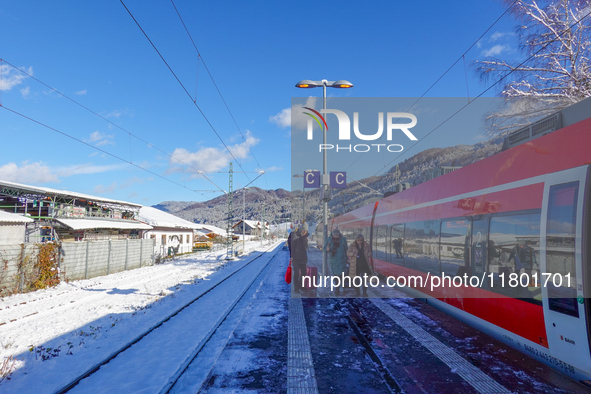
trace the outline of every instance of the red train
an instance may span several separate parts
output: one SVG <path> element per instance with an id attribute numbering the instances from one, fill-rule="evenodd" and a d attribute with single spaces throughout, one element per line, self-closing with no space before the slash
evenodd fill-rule
<path id="1" fill-rule="evenodd" d="M 409 293 L 574 378 L 581 381 L 591 381 L 591 267 L 589 246 L 591 241 L 591 98 L 570 107 L 509 137 L 509 144 L 515 146 L 483 160 L 335 218 L 328 229 L 338 227 L 348 240 L 353 240 L 355 233 L 363 233 L 371 243 L 376 271 L 385 276 L 473 276 L 485 279 L 481 287 L 433 288 L 428 286 L 407 288 Z M 522 281 L 509 283 L 510 274 Z M 534 135 L 552 131 L 538 138 Z"/>

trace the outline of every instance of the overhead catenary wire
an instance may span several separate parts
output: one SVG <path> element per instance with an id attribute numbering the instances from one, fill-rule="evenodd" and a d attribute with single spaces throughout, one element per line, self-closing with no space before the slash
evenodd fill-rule
<path id="1" fill-rule="evenodd" d="M 564 30 L 553 39 L 549 41 L 530 56 L 500 78 L 476 96 L 475 96 L 473 100 L 467 103 L 442 122 L 422 138 L 423 140 L 437 130 L 455 116 L 477 100 L 490 90 L 497 85 L 514 72 L 554 42 L 560 38 L 567 32 L 591 15 L 591 11 L 590 11 L 577 21 Z M 397 157 L 391 161 L 372 175 L 375 176 L 385 168 L 390 165 L 395 161 L 398 160 L 421 142 L 417 142 Z"/>
<path id="2" fill-rule="evenodd" d="M 422 98 L 446 76 L 456 65 L 461 60 L 465 60 L 465 55 L 492 29 L 510 10 L 515 4 L 519 0 L 514 0 L 494 22 L 472 43 L 454 62 L 427 88 L 407 110 L 406 112 L 410 111 Z M 358 160 L 360 156 L 352 162 L 347 168 L 349 168 Z M 386 167 L 389 163 L 382 167 L 382 168 Z M 467 84 L 467 78 L 466 80 L 466 86 Z"/>
<path id="3" fill-rule="evenodd" d="M 259 163 L 236 120 L 228 105 L 207 65 L 204 60 L 202 55 L 198 49 L 193 38 L 188 29 L 182 17 L 173 0 L 170 0 L 188 36 L 191 41 L 194 48 L 198 55 L 198 59 L 200 59 L 211 80 L 227 110 L 235 125 L 237 129 L 241 135 L 253 157 L 260 168 L 260 163 Z"/>
<path id="4" fill-rule="evenodd" d="M 251 147 L 238 124 L 226 101 L 206 64 L 204 59 L 197 47 L 195 42 L 186 25 L 180 13 L 173 0 L 171 2 L 194 48 L 198 55 L 198 67 L 199 65 L 199 59 L 201 61 L 219 95 L 242 138 L 247 147 L 256 163 L 258 167 L 262 169 L 262 168 Z M 196 86 L 195 100 L 196 102 L 197 90 L 197 83 Z M 267 176 L 264 177 L 266 183 L 268 188 Z"/>
<path id="5" fill-rule="evenodd" d="M 9 108 L 2 104 L 0 107 L 21 117 L 69 138 L 103 153 L 124 162 L 148 173 L 185 189 L 199 194 L 205 195 L 196 190 L 191 189 L 181 184 L 143 167 L 119 156 L 102 149 L 84 141 L 77 138 L 67 133 L 50 126 L 42 122 L 32 118 L 19 112 Z"/>
<path id="6" fill-rule="evenodd" d="M 31 74 L 17 67 L 4 59 L 0 59 L 3 62 L 17 71 L 23 74 L 56 93 L 94 115 L 131 136 L 144 143 L 151 148 L 153 148 L 166 155 L 172 160 L 191 168 L 197 172 L 201 170 L 188 163 L 186 163 L 169 153 L 155 145 L 147 141 L 110 120 L 104 116 L 91 109 L 48 84 L 35 77 Z M 131 154 L 131 145 L 130 147 L 130 156 Z"/>
<path id="7" fill-rule="evenodd" d="M 160 52 L 136 19 L 129 9 L 122 0 L 119 0 L 140 30 L 161 59 L 172 74 L 183 90 L 189 98 L 193 104 L 198 110 L 212 130 L 228 152 L 243 171 L 245 171 L 241 164 L 236 158 L 232 152 L 223 140 L 211 122 L 197 103 L 193 100 L 191 95 L 185 86 L 180 80 L 174 71 Z M 250 176 L 246 175 L 250 182 Z"/>

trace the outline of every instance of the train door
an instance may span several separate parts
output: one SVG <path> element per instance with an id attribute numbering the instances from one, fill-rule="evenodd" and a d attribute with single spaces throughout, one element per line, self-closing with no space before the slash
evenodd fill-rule
<path id="1" fill-rule="evenodd" d="M 591 362 L 583 290 L 582 245 L 583 208 L 586 173 L 587 168 L 576 168 L 550 175 L 545 184 L 542 207 L 540 253 L 541 258 L 539 283 L 542 291 L 545 324 L 549 349 L 552 355 L 566 363 L 585 371 L 591 370 Z M 570 367 L 565 366 L 565 371 Z"/>

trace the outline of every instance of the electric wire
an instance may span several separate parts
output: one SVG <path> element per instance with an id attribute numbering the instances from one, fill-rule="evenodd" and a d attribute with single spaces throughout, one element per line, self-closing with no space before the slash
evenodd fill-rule
<path id="1" fill-rule="evenodd" d="M 236 120 L 227 103 L 221 92 L 210 71 L 206 64 L 204 59 L 202 55 L 198 49 L 184 21 L 173 0 L 170 0 L 188 36 L 191 41 L 194 48 L 198 55 L 198 57 L 201 61 L 219 95 L 235 125 L 242 137 L 258 166 L 260 167 L 260 164 L 257 159 L 253 152 Z"/>
<path id="2" fill-rule="evenodd" d="M 244 172 L 244 169 L 241 164 L 236 158 L 232 152 L 223 140 L 211 122 L 197 103 L 193 100 L 191 95 L 184 85 L 152 41 L 131 12 L 122 0 L 119 0 L 140 30 L 172 74 L 191 101 L 201 114 L 207 123 L 223 145 L 238 165 Z M 249 180 L 250 180 L 250 176 L 246 175 Z"/>
<path id="3" fill-rule="evenodd" d="M 535 52 L 526 59 L 516 66 L 514 67 L 504 75 L 480 93 L 474 99 L 463 106 L 442 122 L 423 137 L 421 141 L 433 133 L 461 111 L 474 102 L 514 72 L 539 53 L 545 49 L 551 44 L 560 38 L 567 32 L 591 15 L 591 11 L 564 30 L 556 37 L 548 42 L 542 47 Z M 390 165 L 395 161 L 398 160 L 421 142 L 417 142 L 383 167 L 371 176 L 375 176 L 385 168 Z"/>
<path id="4" fill-rule="evenodd" d="M 131 136 L 144 143 L 151 148 L 153 148 L 166 155 L 175 161 L 193 169 L 198 172 L 200 169 L 197 168 L 188 163 L 186 163 L 164 150 L 122 127 L 111 121 L 107 118 L 89 108 L 72 98 L 30 74 L 9 62 L 4 59 L 0 59 L 2 61 L 14 69 L 18 71 L 42 85 L 89 112 Z"/>
<path id="5" fill-rule="evenodd" d="M 181 184 L 145 168 L 139 165 L 134 163 L 114 154 L 93 145 L 77 138 L 69 134 L 52 127 L 40 121 L 34 119 L 30 117 L 19 112 L 2 105 L 0 107 L 19 116 L 55 132 L 56 132 L 73 140 L 92 148 L 112 157 L 131 165 L 137 168 L 147 172 L 155 176 L 185 189 L 196 193 L 204 196 L 206 195 L 195 190 L 188 188 Z"/>
<path id="6" fill-rule="evenodd" d="M 182 17 L 173 0 L 171 2 L 194 48 L 198 55 L 198 61 L 200 59 L 212 82 L 218 93 L 228 112 L 240 134 L 243 140 L 255 161 L 260 169 L 262 168 L 251 147 L 238 124 L 226 101 L 206 64 L 204 59 L 197 47 L 195 42 L 186 25 Z M 266 172 L 265 175 L 265 183 L 269 186 L 267 181 Z M 195 101 L 196 99 L 197 92 L 195 95 Z"/>
<path id="7" fill-rule="evenodd" d="M 442 73 L 425 91 L 422 95 L 418 97 L 416 101 L 408 108 L 406 112 L 410 111 L 424 96 L 446 76 L 456 65 L 460 60 L 464 59 L 465 55 L 496 25 L 509 11 L 515 4 L 519 0 L 514 0 L 505 10 L 469 47 L 465 50 L 463 54 L 458 57 L 455 62 L 450 65 L 447 70 Z M 358 156 L 347 168 L 347 169 L 351 167 L 361 156 Z M 385 168 L 389 163 L 384 166 Z"/>

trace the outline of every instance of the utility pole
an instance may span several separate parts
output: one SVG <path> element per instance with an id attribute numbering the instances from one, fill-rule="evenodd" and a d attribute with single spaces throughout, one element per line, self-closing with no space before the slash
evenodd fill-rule
<path id="1" fill-rule="evenodd" d="M 230 161 L 229 168 L 229 187 L 227 197 L 228 195 L 228 206 L 227 229 L 227 240 L 226 238 L 227 254 L 226 259 L 233 259 L 234 255 L 233 250 L 232 227 L 233 207 L 232 194 L 233 196 L 233 165 Z"/>
<path id="2" fill-rule="evenodd" d="M 261 232 L 261 245 L 263 245 L 263 239 L 265 227 L 264 216 L 265 218 L 265 204 L 266 200 L 263 200 L 263 210 L 262 215 Z"/>
<path id="3" fill-rule="evenodd" d="M 242 219 L 243 223 L 242 227 L 243 243 L 243 255 L 245 252 L 245 197 L 246 189 L 244 186 L 243 191 L 243 215 Z"/>

